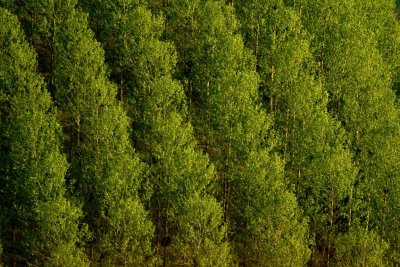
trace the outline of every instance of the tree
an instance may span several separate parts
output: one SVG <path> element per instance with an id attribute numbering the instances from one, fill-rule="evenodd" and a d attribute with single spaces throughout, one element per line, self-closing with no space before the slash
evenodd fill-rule
<path id="1" fill-rule="evenodd" d="M 56 34 L 54 44 L 53 80 L 55 88 L 55 97 L 63 112 L 61 120 L 65 132 L 69 134 L 68 147 L 70 147 L 71 178 L 76 179 L 76 193 L 78 197 L 84 204 L 85 217 L 93 237 L 90 247 L 91 261 L 111 265 L 117 264 L 142 265 L 148 261 L 152 253 L 150 242 L 153 232 L 153 228 L 150 222 L 138 195 L 138 189 L 141 182 L 142 171 L 143 167 L 131 146 L 127 129 L 129 121 L 122 108 L 116 101 L 117 88 L 107 78 L 103 52 L 99 43 L 94 40 L 93 34 L 88 27 L 86 15 L 74 9 L 75 1 L 70 2 L 60 1 L 57 8 Z"/>
<path id="2" fill-rule="evenodd" d="M 282 0 L 274 1 L 236 1 L 235 5 L 237 14 L 241 21 L 243 36 L 245 36 L 248 47 L 252 49 L 257 57 L 257 68 L 261 80 L 260 90 L 265 108 L 274 115 L 275 122 L 274 127 L 280 135 L 282 140 L 279 149 L 286 163 L 286 175 L 294 186 L 296 195 L 300 205 L 309 219 L 310 234 L 313 239 L 312 257 L 311 262 L 317 265 L 329 265 L 334 251 L 334 239 L 341 231 L 344 236 L 351 222 L 350 218 L 351 212 L 348 200 L 352 197 L 351 190 L 356 177 L 356 169 L 352 163 L 351 153 L 345 147 L 345 135 L 337 121 L 333 119 L 327 111 L 328 94 L 314 75 L 315 66 L 309 47 L 309 37 L 302 27 L 300 19 L 293 8 L 286 6 Z"/>
<path id="3" fill-rule="evenodd" d="M 399 262 L 398 235 L 399 185 L 400 171 L 398 166 L 399 156 L 397 149 L 400 141 L 399 130 L 399 113 L 392 88 L 392 78 L 390 74 L 392 67 L 385 59 L 378 36 L 368 26 L 371 22 L 365 14 L 364 5 L 357 1 L 333 1 L 317 3 L 313 1 L 305 1 L 301 7 L 304 25 L 316 37 L 312 44 L 313 55 L 319 63 L 319 72 L 330 95 L 329 104 L 329 111 L 340 120 L 349 137 L 350 147 L 354 155 L 354 162 L 359 168 L 358 178 L 355 183 L 352 219 L 353 224 L 374 232 L 386 241 L 389 245 L 386 255 L 386 260 L 395 265 Z M 379 5 L 374 5 L 375 12 L 380 9 Z"/>
<path id="4" fill-rule="evenodd" d="M 165 265 L 230 266 L 229 246 L 224 240 L 226 229 L 223 224 L 221 207 L 211 193 L 216 179 L 214 170 L 207 157 L 197 150 L 191 124 L 187 120 L 187 109 L 183 88 L 172 76 L 176 61 L 175 51 L 171 43 L 162 41 L 162 35 L 164 28 L 164 19 L 160 16 L 155 16 L 139 1 L 86 1 L 82 5 L 91 12 L 92 24 L 106 50 L 106 57 L 111 68 L 114 81 L 119 84 L 120 98 L 133 121 L 132 137 L 141 156 L 150 168 L 150 185 L 154 193 L 150 201 L 150 205 L 156 230 L 157 255 Z"/>
<path id="5" fill-rule="evenodd" d="M 283 178 L 283 162 L 272 150 L 275 140 L 271 131 L 271 119 L 258 104 L 258 82 L 253 58 L 244 47 L 240 36 L 235 33 L 237 25 L 232 8 L 225 5 L 223 1 L 188 1 L 168 1 L 168 8 L 164 9 L 167 19 L 166 37 L 176 43 L 180 58 L 178 74 L 186 86 L 186 92 L 189 98 L 189 110 L 199 144 L 210 156 L 211 161 L 215 164 L 219 181 L 219 185 L 216 193 L 224 208 L 224 219 L 228 226 L 228 238 L 235 250 L 237 262 L 242 265 L 300 265 L 305 263 L 309 257 L 305 235 L 305 225 L 296 211 L 297 207 L 295 196 L 286 190 L 287 185 Z"/>
<path id="6" fill-rule="evenodd" d="M 382 56 L 384 63 L 390 70 L 390 76 L 392 80 L 392 87 L 399 98 L 400 92 L 400 25 L 398 18 L 395 1 L 380 1 L 369 1 L 366 3 L 357 3 L 362 7 L 362 11 L 369 15 L 366 19 L 366 25 L 370 31 L 375 36 L 377 43 L 377 48 Z"/>
<path id="7" fill-rule="evenodd" d="M 117 87 L 108 80 L 106 68 L 104 64 L 104 53 L 99 44 L 95 41 L 89 28 L 85 14 L 75 9 L 76 1 L 52 1 L 46 2 L 27 1 L 15 5 L 18 14 L 27 22 L 25 28 L 32 29 L 30 37 L 35 48 L 39 51 L 40 60 L 45 68 L 41 68 L 48 76 L 47 80 L 59 110 L 58 116 L 63 128 L 65 146 L 70 166 L 68 174 L 68 180 L 72 188 L 72 194 L 82 204 L 86 222 L 92 237 L 87 244 L 87 251 L 93 264 L 113 265 L 117 264 L 142 265 L 151 260 L 152 250 L 150 240 L 153 234 L 153 228 L 147 214 L 138 196 L 138 190 L 143 174 L 143 166 L 133 150 L 129 141 L 128 129 L 129 121 L 122 108 L 116 101 Z M 42 21 L 37 29 L 35 21 Z M 22 10 L 31 10 L 28 14 Z"/>
<path id="8" fill-rule="evenodd" d="M 352 227 L 349 233 L 343 234 L 339 234 L 336 240 L 335 249 L 335 264 L 339 266 L 387 266 L 387 264 L 384 260 L 384 256 L 388 246 L 386 242 L 382 242 L 381 237 L 372 231 L 357 227 Z"/>
<path id="9" fill-rule="evenodd" d="M 32 265 L 83 266 L 87 265 L 87 261 L 81 249 L 77 246 L 84 231 L 84 226 L 78 223 L 82 215 L 79 209 L 66 199 L 65 176 L 68 165 L 64 155 L 60 151 L 60 127 L 56 120 L 51 98 L 46 89 L 43 79 L 37 72 L 36 54 L 26 41 L 16 16 L 10 14 L 6 9 L 0 8 L 0 56 L 2 60 L 0 64 L 0 203 L 1 240 L 5 240 L 3 256 L 4 261 L 11 265 Z"/>

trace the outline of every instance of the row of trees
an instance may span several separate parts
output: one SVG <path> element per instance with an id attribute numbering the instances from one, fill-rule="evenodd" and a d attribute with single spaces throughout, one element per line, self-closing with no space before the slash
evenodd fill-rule
<path id="1" fill-rule="evenodd" d="M 400 29 L 394 1 L 380 0 L 315 1 L 311 0 L 192 0 L 84 0 L 18 1 L 0 0 L 0 256 L 5 265 L 52 265 L 59 266 L 114 265 L 137 266 L 158 265 L 219 266 L 386 265 L 400 264 L 400 118 L 397 96 L 400 82 Z"/>

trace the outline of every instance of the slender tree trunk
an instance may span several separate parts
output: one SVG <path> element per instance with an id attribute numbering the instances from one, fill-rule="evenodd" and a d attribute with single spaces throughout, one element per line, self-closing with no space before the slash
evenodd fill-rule
<path id="1" fill-rule="evenodd" d="M 329 214 L 329 227 L 328 242 L 327 261 L 327 266 L 330 266 L 331 254 L 332 249 L 333 249 L 332 245 L 333 241 L 332 242 L 333 236 L 333 229 L 334 219 L 335 195 L 333 187 L 331 190 L 331 202 Z"/>
<path id="2" fill-rule="evenodd" d="M 163 267 L 166 267 L 166 245 L 164 245 L 164 247 L 163 251 L 164 249 L 163 254 Z"/>
<path id="3" fill-rule="evenodd" d="M 227 209 L 228 203 L 227 205 L 228 199 L 228 182 L 226 178 L 226 177 L 225 173 L 223 176 L 224 176 L 223 180 L 224 186 L 224 206 L 223 204 L 224 208 L 224 221 L 226 224 L 227 220 L 227 213 L 228 211 L 227 212 L 228 207 Z"/>
<path id="4" fill-rule="evenodd" d="M 16 232 L 14 227 L 13 226 L 12 233 L 12 249 L 13 253 L 12 251 L 11 265 L 14 267 L 16 267 L 17 266 L 16 261 Z"/>
<path id="5" fill-rule="evenodd" d="M 353 186 L 352 186 L 350 191 L 349 202 L 349 223 L 348 225 L 350 229 L 352 222 L 352 202 L 353 190 Z"/>

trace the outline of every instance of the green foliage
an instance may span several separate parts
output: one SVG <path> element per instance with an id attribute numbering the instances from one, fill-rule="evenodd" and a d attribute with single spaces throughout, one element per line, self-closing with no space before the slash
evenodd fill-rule
<path id="1" fill-rule="evenodd" d="M 22 264 L 68 266 L 82 266 L 88 264 L 81 250 L 76 246 L 82 233 L 79 229 L 78 221 L 81 216 L 81 211 L 65 198 L 65 185 L 64 176 L 68 166 L 64 155 L 60 154 L 60 127 L 56 121 L 49 94 L 45 90 L 45 86 L 42 77 L 37 74 L 36 56 L 25 40 L 17 18 L 1 7 L 0 12 L 0 42 L 1 46 L 0 53 L 2 60 L 0 64 L 0 93 L 1 97 L 0 128 L 0 177 L 1 189 L 0 208 L 1 234 L 2 240 L 7 240 L 4 247 L 3 259 L 11 264 Z"/>
<path id="2" fill-rule="evenodd" d="M 385 46 L 368 26 L 369 22 L 376 25 L 369 17 L 375 17 L 372 13 L 380 10 L 378 3 L 370 11 L 371 15 L 365 16 L 364 6 L 355 1 L 335 1 L 317 5 L 312 1 L 308 1 L 304 9 L 305 17 L 310 18 L 306 24 L 308 29 L 316 36 L 314 46 L 315 56 L 320 62 L 320 70 L 324 80 L 324 84 L 331 96 L 329 105 L 329 109 L 342 123 L 350 139 L 350 146 L 354 154 L 354 161 L 360 167 L 359 176 L 355 184 L 352 217 L 353 222 L 377 233 L 390 245 L 387 256 L 394 265 L 398 260 L 394 255 L 398 254 L 398 230 L 394 230 L 399 224 L 393 224 L 393 220 L 398 220 L 398 213 L 399 201 L 398 197 L 400 172 L 398 167 L 399 153 L 394 147 L 398 147 L 400 139 L 399 130 L 399 115 L 392 88 L 392 79 L 390 71 L 393 68 L 382 51 Z"/>
<path id="3" fill-rule="evenodd" d="M 222 210 L 219 203 L 213 197 L 200 197 L 196 194 L 194 194 L 184 201 L 185 202 L 179 212 L 179 216 L 177 220 L 177 232 L 176 237 L 177 241 L 172 244 L 172 249 L 175 258 L 182 257 L 178 263 L 199 266 L 227 266 L 231 265 L 230 247 L 225 241 L 226 228 L 221 226 Z"/>
<path id="4" fill-rule="evenodd" d="M 0 262 L 7 265 L 74 266 L 99 265 L 162 266 L 303 266 L 383 266 L 400 264 L 400 116 L 398 102 L 400 78 L 400 30 L 397 0 L 336 0 L 326 1 L 304 0 L 167 0 L 34 0 L 18 1 L 0 0 Z"/>
<path id="5" fill-rule="evenodd" d="M 97 262 L 108 265 L 120 264 L 133 265 L 142 265 L 147 262 L 152 252 L 150 241 L 153 232 L 153 228 L 147 217 L 147 213 L 140 202 L 137 191 L 140 183 L 143 168 L 138 158 L 131 147 L 128 136 L 128 130 L 129 121 L 122 108 L 115 100 L 117 87 L 108 81 L 104 61 L 104 53 L 99 44 L 93 38 L 93 33 L 89 30 L 86 15 L 74 9 L 74 5 L 60 2 L 56 13 L 57 19 L 55 27 L 54 46 L 53 77 L 55 89 L 55 97 L 63 113 L 61 119 L 65 132 L 70 137 L 67 141 L 70 152 L 71 169 L 70 176 L 75 182 L 76 196 L 82 201 L 87 223 L 94 239 L 88 244 L 92 262 Z"/>
<path id="6" fill-rule="evenodd" d="M 345 137 L 343 131 L 338 124 L 327 112 L 328 96 L 321 84 L 315 79 L 313 72 L 314 66 L 309 48 L 308 36 L 302 27 L 300 19 L 294 9 L 285 5 L 281 0 L 275 1 L 237 1 L 235 5 L 241 21 L 242 29 L 247 43 L 254 51 L 257 57 L 257 65 L 261 81 L 260 90 L 264 98 L 264 106 L 274 115 L 275 125 L 282 139 L 279 149 L 286 163 L 286 174 L 294 186 L 299 203 L 310 220 L 310 234 L 314 239 L 313 253 L 312 257 L 314 262 L 318 258 L 326 258 L 321 260 L 329 262 L 333 252 L 333 241 L 335 236 L 349 224 L 349 205 L 343 202 L 351 196 L 351 187 L 356 177 L 356 170 L 352 163 L 351 154 L 344 147 Z"/>
<path id="7" fill-rule="evenodd" d="M 224 217 L 229 229 L 228 238 L 235 249 L 236 259 L 240 264 L 261 265 L 301 265 L 308 259 L 308 253 L 305 240 L 305 225 L 295 212 L 297 205 L 293 195 L 285 191 L 286 186 L 282 174 L 282 161 L 270 151 L 275 140 L 269 132 L 271 121 L 257 104 L 258 95 L 257 90 L 258 81 L 252 56 L 244 48 L 240 36 L 236 35 L 236 22 L 231 9 L 215 1 L 196 1 L 189 4 L 182 1 L 170 1 L 167 10 L 166 35 L 177 45 L 181 61 L 178 76 L 183 74 L 182 80 L 186 85 L 186 91 L 189 97 L 190 111 L 196 134 L 200 144 L 209 155 L 216 168 L 219 179 L 219 184 L 216 194 L 224 206 Z"/>
<path id="8" fill-rule="evenodd" d="M 361 12 L 365 12 L 368 16 L 365 20 L 366 25 L 370 31 L 377 43 L 377 48 L 382 56 L 385 64 L 390 70 L 390 75 L 394 84 L 394 88 L 399 95 L 400 69 L 400 25 L 398 21 L 395 1 L 386 1 L 378 0 L 376 1 L 356 1 L 356 4 L 362 6 Z"/>
<path id="9" fill-rule="evenodd" d="M 149 205 L 152 212 L 156 229 L 157 254 L 164 263 L 175 265 L 223 266 L 230 263 L 229 248 L 224 239 L 225 229 L 222 225 L 222 215 L 221 208 L 208 192 L 213 185 L 215 178 L 213 167 L 209 165 L 207 157 L 196 150 L 192 127 L 185 119 L 186 105 L 183 89 L 171 76 L 176 60 L 174 48 L 170 43 L 162 41 L 163 21 L 162 17 L 152 15 L 148 9 L 137 1 L 101 1 L 102 9 L 94 8 L 101 4 L 97 0 L 85 5 L 90 12 L 96 12 L 92 23 L 106 49 L 106 56 L 112 69 L 112 76 L 116 82 L 120 84 L 120 97 L 133 120 L 135 126 L 132 130 L 132 137 L 143 159 L 150 168 L 149 183 L 154 192 Z M 163 240 L 171 239 L 171 245 L 162 247 Z"/>
<path id="10" fill-rule="evenodd" d="M 378 235 L 371 231 L 368 231 L 360 228 L 356 228 L 351 230 L 348 234 L 339 234 L 335 243 L 335 261 L 337 266 L 385 266 L 388 264 L 382 260 L 386 250 L 388 246 Z"/>

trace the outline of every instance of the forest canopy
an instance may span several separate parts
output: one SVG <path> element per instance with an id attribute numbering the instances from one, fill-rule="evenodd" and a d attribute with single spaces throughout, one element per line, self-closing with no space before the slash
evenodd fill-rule
<path id="1" fill-rule="evenodd" d="M 400 264 L 400 1 L 396 0 L 190 0 L 0 0 L 0 266 L 396 266 Z"/>

